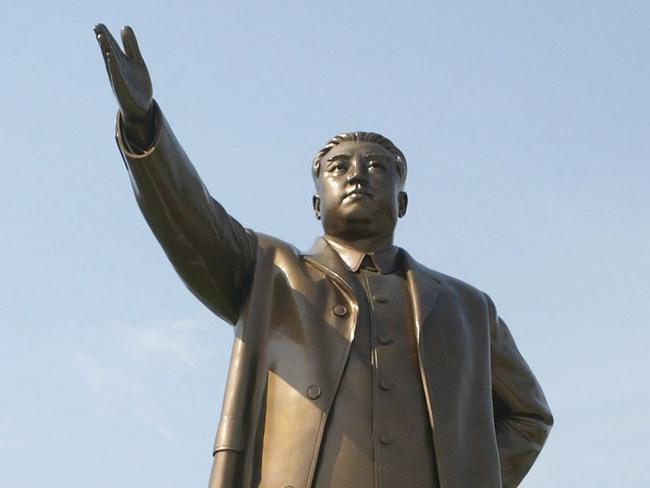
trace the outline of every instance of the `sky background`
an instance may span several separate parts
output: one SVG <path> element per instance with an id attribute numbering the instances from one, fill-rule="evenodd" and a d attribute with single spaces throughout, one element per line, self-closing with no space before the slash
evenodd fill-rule
<path id="1" fill-rule="evenodd" d="M 650 486 L 650 166 L 650 3 L 646 1 L 442 2 L 298 1 L 250 2 L 112 1 L 40 2 L 4 0 L 0 47 L 1 140 L 3 144 L 0 223 L 0 487 L 199 487 L 207 485 L 233 330 L 208 312 L 183 286 L 141 217 L 113 138 L 116 107 L 91 26 L 103 21 L 116 35 L 123 24 L 133 25 L 153 80 L 155 97 L 212 194 L 244 225 L 307 249 L 321 230 L 311 211 L 310 158 L 328 138 L 343 130 L 373 130 L 387 135 L 404 151 L 409 163 L 409 211 L 398 227 L 396 242 L 425 265 L 468 281 L 491 295 L 544 389 L 557 421 L 548 443 L 522 487 L 602 487 L 635 488 Z"/>

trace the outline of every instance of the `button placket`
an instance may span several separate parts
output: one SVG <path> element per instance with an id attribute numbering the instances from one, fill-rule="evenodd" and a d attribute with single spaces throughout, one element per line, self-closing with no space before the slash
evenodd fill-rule
<path id="1" fill-rule="evenodd" d="M 381 333 L 383 334 L 379 334 L 378 339 L 379 343 L 383 345 L 389 345 L 392 341 L 391 337 L 387 334 L 385 333 Z"/>
<path id="2" fill-rule="evenodd" d="M 387 432 L 382 432 L 380 435 L 380 442 L 384 445 L 390 445 L 394 440 L 393 436 L 389 433 Z"/>
<path id="3" fill-rule="evenodd" d="M 379 383 L 380 388 L 385 391 L 389 391 L 389 390 L 393 389 L 393 383 L 388 380 L 384 378 L 382 378 Z"/>

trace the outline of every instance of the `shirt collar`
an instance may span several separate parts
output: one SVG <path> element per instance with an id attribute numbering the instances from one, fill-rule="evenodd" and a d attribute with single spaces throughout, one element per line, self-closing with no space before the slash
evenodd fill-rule
<path id="1" fill-rule="evenodd" d="M 397 267 L 397 256 L 399 249 L 397 246 L 392 246 L 379 250 L 366 253 L 348 246 L 336 241 L 332 238 L 328 236 L 323 236 L 329 245 L 333 248 L 345 264 L 349 270 L 356 273 L 367 255 L 372 261 L 374 265 L 383 275 L 391 272 Z"/>

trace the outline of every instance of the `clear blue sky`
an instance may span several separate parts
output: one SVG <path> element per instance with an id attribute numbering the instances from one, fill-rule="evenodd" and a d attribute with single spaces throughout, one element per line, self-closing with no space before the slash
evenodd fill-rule
<path id="1" fill-rule="evenodd" d="M 429 266 L 472 283 L 492 296 L 545 390 L 557 425 L 523 487 L 650 487 L 650 210 L 650 5 L 647 1 L 441 2 L 425 1 L 231 2 L 131 1 L 35 2 L 4 2 L 0 49 L 1 136 L 2 144 L 0 271 L 0 487 L 205 487 L 233 332 L 201 306 L 182 285 L 140 215 L 113 139 L 115 104 L 92 31 L 93 24 L 102 21 L 116 33 L 123 23 L 133 25 L 154 81 L 155 96 L 213 195 L 245 225 L 307 248 L 320 230 L 310 211 L 312 154 L 331 136 L 346 129 L 382 131 L 399 145 L 409 160 L 410 210 L 398 228 L 397 243 Z"/>

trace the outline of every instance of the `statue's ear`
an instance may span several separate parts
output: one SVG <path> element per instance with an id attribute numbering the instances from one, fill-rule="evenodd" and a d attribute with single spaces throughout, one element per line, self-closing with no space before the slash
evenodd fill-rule
<path id="1" fill-rule="evenodd" d="M 320 214 L 321 203 L 319 194 L 315 193 L 317 194 L 314 194 L 312 200 L 313 208 L 315 215 L 316 219 L 319 220 L 321 219 L 321 212 Z"/>
<path id="2" fill-rule="evenodd" d="M 400 191 L 398 195 L 398 217 L 402 218 L 405 214 L 408 206 L 408 197 L 405 191 Z"/>

